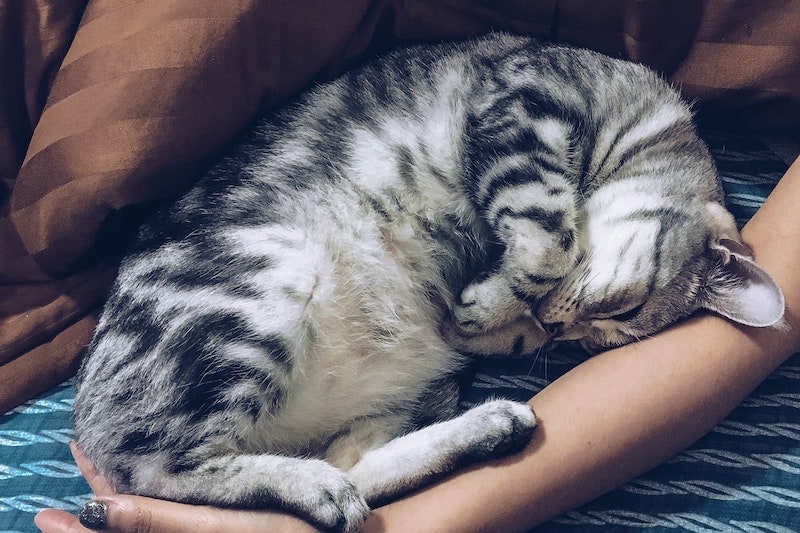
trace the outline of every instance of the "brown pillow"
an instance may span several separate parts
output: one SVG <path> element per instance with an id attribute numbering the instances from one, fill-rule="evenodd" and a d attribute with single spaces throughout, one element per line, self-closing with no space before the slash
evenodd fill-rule
<path id="1" fill-rule="evenodd" d="M 747 0 L 655 0 L 651 1 L 587 0 L 561 1 L 556 36 L 576 44 L 645 63 L 665 73 L 686 97 L 697 101 L 699 110 L 727 113 L 735 123 L 767 131 L 775 131 L 800 128 L 800 5 L 796 2 L 754 2 Z"/>

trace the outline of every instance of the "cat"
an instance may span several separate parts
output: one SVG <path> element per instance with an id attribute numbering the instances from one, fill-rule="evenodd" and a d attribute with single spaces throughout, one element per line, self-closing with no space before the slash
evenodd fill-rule
<path id="1" fill-rule="evenodd" d="M 191 191 L 145 223 L 123 262 L 78 375 L 74 412 L 77 443 L 117 490 L 179 501 L 245 508 L 273 507 L 296 513 L 319 527 L 356 531 L 371 506 L 408 492 L 459 466 L 519 450 L 530 438 L 537 420 L 528 405 L 495 399 L 457 416 L 457 374 L 473 354 L 529 354 L 554 339 L 575 339 L 595 348 L 613 347 L 651 334 L 703 308 L 748 325 L 767 326 L 780 321 L 784 304 L 778 287 L 748 256 L 724 201 L 711 158 L 695 130 L 690 109 L 664 81 L 647 68 L 580 49 L 497 33 L 464 42 L 419 46 L 393 52 L 312 89 L 253 128 Z"/>

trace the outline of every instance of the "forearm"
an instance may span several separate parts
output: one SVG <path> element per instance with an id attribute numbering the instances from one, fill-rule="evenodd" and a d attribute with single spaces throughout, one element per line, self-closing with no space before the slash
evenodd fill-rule
<path id="1" fill-rule="evenodd" d="M 800 276 L 794 273 L 800 258 L 800 218 L 793 203 L 800 197 L 800 163 L 795 163 L 767 202 L 747 226 L 742 235 L 755 253 L 757 262 L 777 280 L 786 294 L 788 330 L 740 328 L 718 317 L 699 317 L 645 341 L 601 354 L 576 368 L 531 399 L 541 423 L 530 445 L 523 452 L 508 459 L 472 468 L 417 494 L 375 511 L 368 524 L 367 531 L 521 531 L 589 500 L 655 466 L 696 440 L 732 410 L 748 393 L 800 346 Z"/>

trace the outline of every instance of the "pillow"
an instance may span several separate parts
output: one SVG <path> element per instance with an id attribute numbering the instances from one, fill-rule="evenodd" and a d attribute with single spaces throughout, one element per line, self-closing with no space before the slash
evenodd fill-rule
<path id="1" fill-rule="evenodd" d="M 696 101 L 700 111 L 726 114 L 736 123 L 766 131 L 776 131 L 800 128 L 800 7 L 797 2 L 754 2 L 747 0 L 669 0 L 635 1 L 601 0 L 594 1 L 574 0 L 560 2 L 556 37 L 580 45 L 648 64 L 664 73 L 687 97 Z"/>

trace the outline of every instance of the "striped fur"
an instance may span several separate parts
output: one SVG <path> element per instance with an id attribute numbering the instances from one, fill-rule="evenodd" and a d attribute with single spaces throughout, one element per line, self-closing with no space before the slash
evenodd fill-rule
<path id="1" fill-rule="evenodd" d="M 584 51 L 506 35 L 493 35 L 471 42 L 402 50 L 312 90 L 272 118 L 265 119 L 188 194 L 147 222 L 122 266 L 79 375 L 75 415 L 78 443 L 119 490 L 190 502 L 243 507 L 276 507 L 296 512 L 322 527 L 357 529 L 370 504 L 394 497 L 468 461 L 497 456 L 524 443 L 536 422 L 527 406 L 496 400 L 456 418 L 454 377 L 466 359 L 454 348 L 477 353 L 530 352 L 557 335 L 605 347 L 650 334 L 704 306 L 751 324 L 779 318 L 775 309 L 756 317 L 735 315 L 738 278 L 758 270 L 741 250 L 723 239 L 737 239 L 736 227 L 721 205 L 722 197 L 708 153 L 694 131 L 689 110 L 671 89 L 647 69 Z M 767 304 L 777 289 L 762 275 Z M 714 303 L 721 293 L 727 307 Z"/>

